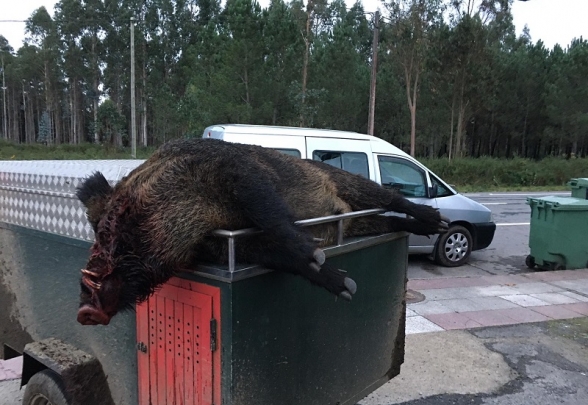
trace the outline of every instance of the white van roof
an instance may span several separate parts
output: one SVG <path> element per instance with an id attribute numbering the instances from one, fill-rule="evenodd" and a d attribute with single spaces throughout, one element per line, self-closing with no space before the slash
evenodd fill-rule
<path id="1" fill-rule="evenodd" d="M 266 135 L 295 136 L 308 136 L 330 138 L 370 140 L 372 151 L 376 153 L 389 153 L 399 155 L 410 156 L 400 149 L 379 138 L 372 136 L 355 132 L 347 131 L 294 127 L 239 124 L 222 124 L 207 127 L 204 132 L 204 137 L 208 137 L 222 139 L 224 134 L 239 135 Z"/>

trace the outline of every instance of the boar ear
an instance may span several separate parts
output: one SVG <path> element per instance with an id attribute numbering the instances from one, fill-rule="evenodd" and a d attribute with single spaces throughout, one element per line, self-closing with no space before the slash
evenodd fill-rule
<path id="1" fill-rule="evenodd" d="M 101 216 L 105 210 L 106 205 L 112 193 L 113 189 L 105 178 L 101 172 L 96 172 L 83 181 L 76 191 L 77 196 L 87 209 L 87 217 L 94 230 L 97 231 L 97 226 Z"/>

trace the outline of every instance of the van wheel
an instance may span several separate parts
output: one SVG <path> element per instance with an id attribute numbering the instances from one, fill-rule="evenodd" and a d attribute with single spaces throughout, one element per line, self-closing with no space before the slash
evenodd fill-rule
<path id="1" fill-rule="evenodd" d="M 59 375 L 51 370 L 47 369 L 34 374 L 27 383 L 22 402 L 23 405 L 71 405 L 65 386 Z"/>
<path id="2" fill-rule="evenodd" d="M 463 265 L 468 259 L 473 248 L 472 237 L 467 228 L 459 225 L 455 225 L 450 227 L 448 231 L 439 237 L 435 256 L 435 261 L 439 264 L 446 267 L 455 267 Z"/>

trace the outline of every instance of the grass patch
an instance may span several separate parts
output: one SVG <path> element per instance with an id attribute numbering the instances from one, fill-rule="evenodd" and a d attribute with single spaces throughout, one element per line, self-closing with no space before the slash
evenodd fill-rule
<path id="1" fill-rule="evenodd" d="M 547 158 L 540 161 L 519 158 L 511 159 L 501 159 L 486 157 L 480 158 L 466 158 L 450 160 L 444 159 L 421 159 L 420 161 L 447 182 L 454 185 L 461 191 L 532 191 L 567 189 L 566 184 L 571 178 L 588 177 L 588 159 L 577 159 Z"/>
<path id="2" fill-rule="evenodd" d="M 110 146 L 85 143 L 77 145 L 66 144 L 45 146 L 41 144 L 18 144 L 4 141 L 0 141 L 0 160 L 78 160 L 101 159 L 131 159 L 131 148 L 118 148 Z M 137 148 L 137 158 L 144 159 L 151 155 L 155 149 L 153 146 L 148 148 Z"/>

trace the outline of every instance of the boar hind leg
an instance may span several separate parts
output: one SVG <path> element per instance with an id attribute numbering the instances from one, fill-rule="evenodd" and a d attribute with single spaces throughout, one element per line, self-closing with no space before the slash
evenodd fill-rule
<path id="1" fill-rule="evenodd" d="M 265 181 L 262 175 L 258 174 L 255 182 L 242 181 L 235 185 L 238 203 L 252 223 L 263 230 L 263 234 L 251 238 L 242 242 L 244 249 L 240 249 L 248 262 L 259 264 L 270 269 L 301 275 L 313 283 L 326 289 L 330 292 L 343 298 L 349 300 L 356 290 L 355 282 L 345 275 L 346 273 L 326 264 L 324 253 L 319 249 L 310 232 L 294 225 L 291 213 L 281 196 L 274 191 L 270 183 Z"/>
<path id="2" fill-rule="evenodd" d="M 319 162 L 307 160 L 307 163 L 315 166 L 326 172 L 337 187 L 337 195 L 355 211 L 378 208 L 396 212 L 406 214 L 414 218 L 422 224 L 417 228 L 420 234 L 435 234 L 442 230 L 447 229 L 447 219 L 441 216 L 437 209 L 424 205 L 411 202 L 395 190 L 387 189 L 372 181 L 326 164 Z"/>

